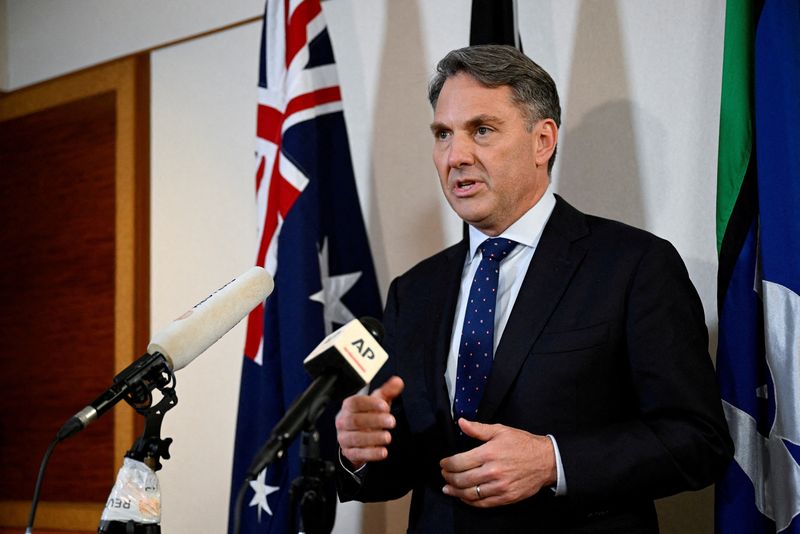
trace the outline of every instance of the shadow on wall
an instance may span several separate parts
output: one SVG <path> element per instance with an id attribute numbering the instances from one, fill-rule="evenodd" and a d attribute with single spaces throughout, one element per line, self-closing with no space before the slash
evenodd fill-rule
<path id="1" fill-rule="evenodd" d="M 559 193 L 581 210 L 615 219 L 639 227 L 645 227 L 648 219 L 643 199 L 643 178 L 638 157 L 639 149 L 634 133 L 634 104 L 631 99 L 616 0 L 581 2 L 575 35 L 576 39 L 566 101 L 568 108 L 563 121 L 564 126 L 557 184 Z M 659 522 L 662 533 L 700 534 L 713 530 L 713 490 L 707 489 L 700 492 L 688 493 L 658 501 Z"/>
<path id="2" fill-rule="evenodd" d="M 379 229 L 386 261 L 378 275 L 382 287 L 387 288 L 390 280 L 408 269 L 422 259 L 442 249 L 445 243 L 445 237 L 440 221 L 440 190 L 431 158 L 431 141 L 428 133 L 432 115 L 427 98 L 426 89 L 430 74 L 426 65 L 418 4 L 414 2 L 390 2 L 386 3 L 386 31 L 380 68 L 373 134 L 372 169 L 374 182 L 372 203 L 376 208 L 370 224 Z"/>
<path id="3" fill-rule="evenodd" d="M 567 109 L 564 117 L 557 187 L 559 193 L 581 210 L 591 213 L 611 217 L 641 228 L 645 222 L 640 172 L 633 129 L 633 112 L 623 51 L 616 2 L 582 2 L 575 33 L 576 37 L 566 101 Z"/>
<path id="4" fill-rule="evenodd" d="M 716 355 L 718 340 L 718 322 L 716 306 L 717 298 L 716 292 L 717 286 L 717 272 L 718 264 L 715 262 L 711 262 L 696 257 L 688 256 L 683 258 L 691 279 L 697 290 L 704 305 L 705 320 L 709 330 L 709 350 L 712 360 L 716 361 Z"/>
<path id="5" fill-rule="evenodd" d="M 432 116 L 426 93 L 429 74 L 425 59 L 418 3 L 389 1 L 386 5 L 386 27 L 379 76 L 372 143 L 372 194 L 370 201 L 374 207 L 369 224 L 377 241 L 372 249 L 383 256 L 376 259 L 377 276 L 382 290 L 388 288 L 390 280 L 405 271 L 419 261 L 443 248 L 446 241 L 440 220 L 439 188 L 431 158 L 431 141 L 427 133 Z M 400 534 L 406 530 L 409 501 L 407 497 L 396 502 L 364 504 L 362 533 Z"/>
<path id="6" fill-rule="evenodd" d="M 632 103 L 626 100 L 602 104 L 575 121 L 577 117 L 567 118 L 563 154 L 558 155 L 561 161 L 558 183 L 558 191 L 566 200 L 585 212 L 615 219 L 642 228 L 646 223 L 642 195 L 641 177 L 636 152 L 636 144 L 632 127 Z"/>

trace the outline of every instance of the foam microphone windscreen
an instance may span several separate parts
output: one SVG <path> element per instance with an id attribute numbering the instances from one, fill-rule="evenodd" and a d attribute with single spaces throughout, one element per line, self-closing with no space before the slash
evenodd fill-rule
<path id="1" fill-rule="evenodd" d="M 147 350 L 151 354 L 158 352 L 165 356 L 171 364 L 173 372 L 183 368 L 223 336 L 244 318 L 272 292 L 274 285 L 272 278 L 263 268 L 256 265 L 200 302 L 165 328 L 153 336 Z"/>

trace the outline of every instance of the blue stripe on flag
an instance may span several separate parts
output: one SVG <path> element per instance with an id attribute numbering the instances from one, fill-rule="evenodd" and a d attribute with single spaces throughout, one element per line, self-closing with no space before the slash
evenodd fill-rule
<path id="1" fill-rule="evenodd" d="M 721 309 L 717 370 L 728 422 L 736 445 L 736 461 L 717 485 L 716 532 L 723 534 L 800 533 L 800 387 L 800 218 L 800 51 L 800 4 L 795 0 L 765 0 L 757 23 L 755 43 L 755 150 L 758 174 L 758 217 L 740 254 Z"/>

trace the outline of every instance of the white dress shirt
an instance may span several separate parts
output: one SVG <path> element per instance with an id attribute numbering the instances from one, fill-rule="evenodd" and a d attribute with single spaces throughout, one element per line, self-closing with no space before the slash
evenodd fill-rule
<path id="1" fill-rule="evenodd" d="M 498 237 L 512 240 L 519 243 L 500 264 L 500 269 L 494 319 L 495 323 L 493 350 L 497 348 L 544 228 L 555 206 L 556 200 L 549 186 L 540 200 Z M 470 225 L 469 230 L 469 252 L 464 264 L 445 375 L 451 409 L 453 404 L 458 364 L 458 354 L 467 302 L 472 281 L 481 259 L 481 254 L 478 248 L 489 237 Z M 548 435 L 554 445 L 557 468 L 557 478 L 556 495 L 566 495 L 566 483 L 558 447 L 554 436 Z"/>

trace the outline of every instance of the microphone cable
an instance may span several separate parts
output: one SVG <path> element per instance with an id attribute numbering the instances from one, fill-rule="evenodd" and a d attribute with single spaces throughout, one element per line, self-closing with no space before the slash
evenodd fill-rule
<path id="1" fill-rule="evenodd" d="M 240 534 L 241 526 L 241 518 L 243 510 L 244 500 L 249 484 L 254 478 L 247 474 L 239 488 L 234 506 L 234 513 L 232 534 Z"/>
<path id="2" fill-rule="evenodd" d="M 40 495 L 41 487 L 45 471 L 51 455 L 57 444 L 61 442 L 63 438 L 61 432 L 59 432 L 49 445 L 42 460 L 36 481 L 27 525 L 25 534 L 32 534 L 36 512 Z"/>

